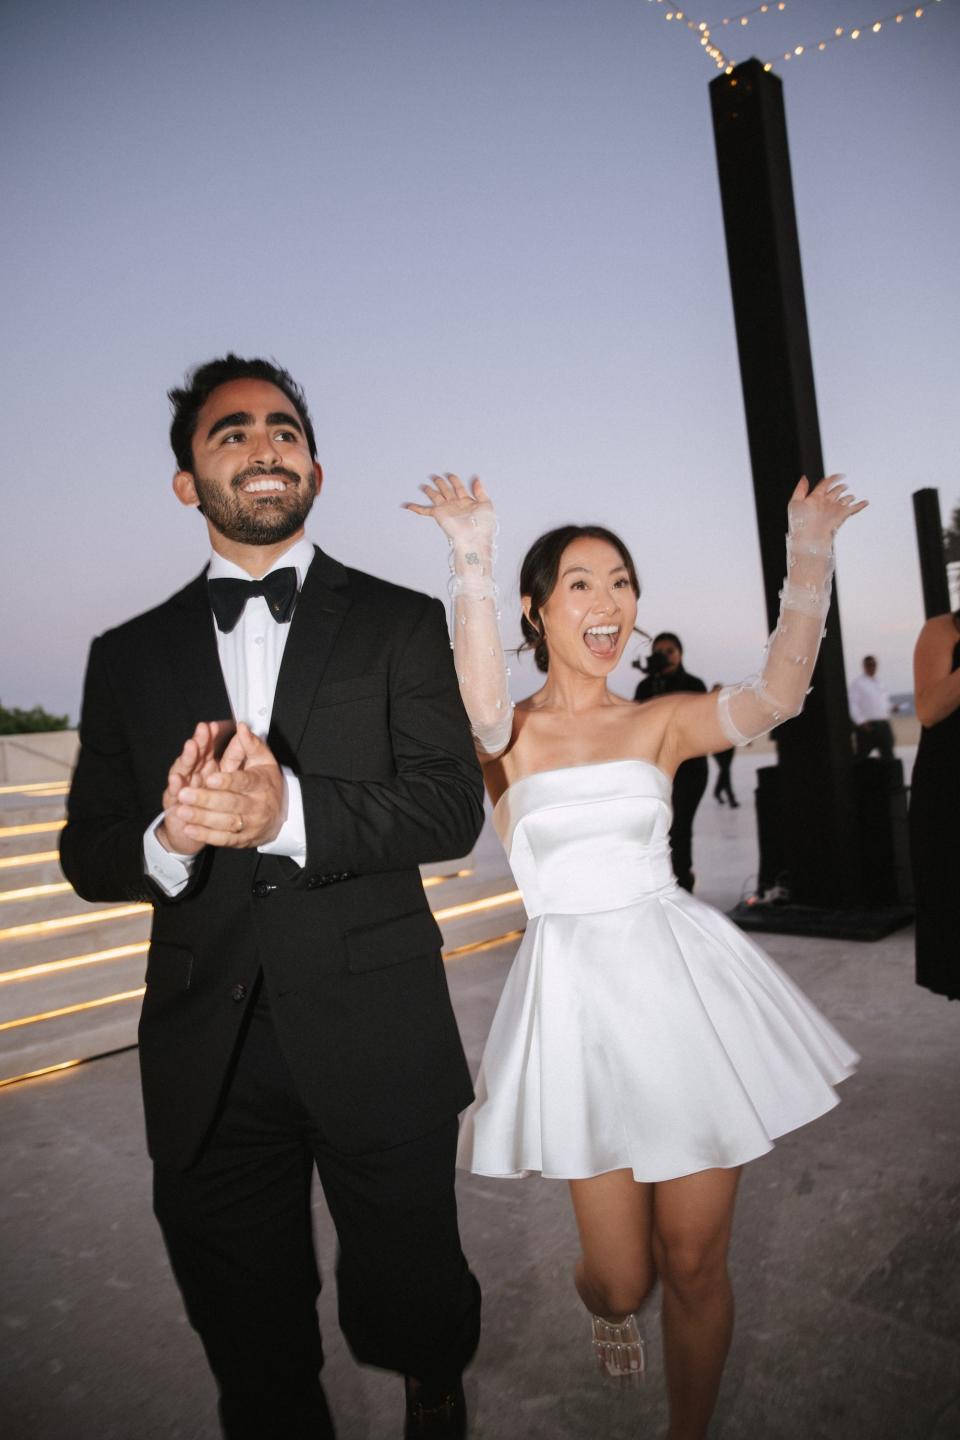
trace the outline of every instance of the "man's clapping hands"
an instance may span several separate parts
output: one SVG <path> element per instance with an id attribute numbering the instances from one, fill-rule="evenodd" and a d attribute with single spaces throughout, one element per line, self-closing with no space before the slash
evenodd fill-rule
<path id="1" fill-rule="evenodd" d="M 218 761 L 217 754 L 229 726 L 224 722 L 200 722 L 171 768 L 163 798 L 164 820 L 157 830 L 158 839 L 168 850 L 187 855 L 197 854 L 205 845 L 245 849 L 254 848 L 275 839 L 285 819 L 286 789 L 283 775 L 269 747 L 241 721 Z"/>

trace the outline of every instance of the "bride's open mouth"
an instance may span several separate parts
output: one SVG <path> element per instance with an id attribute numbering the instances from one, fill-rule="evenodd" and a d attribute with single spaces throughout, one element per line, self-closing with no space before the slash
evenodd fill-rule
<path id="1" fill-rule="evenodd" d="M 584 642 L 591 653 L 599 658 L 611 658 L 616 652 L 620 635 L 620 626 L 611 624 L 590 626 L 584 633 Z"/>

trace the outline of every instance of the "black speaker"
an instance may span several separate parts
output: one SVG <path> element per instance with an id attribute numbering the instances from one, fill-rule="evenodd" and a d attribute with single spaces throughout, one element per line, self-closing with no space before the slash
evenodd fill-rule
<path id="1" fill-rule="evenodd" d="M 860 835 L 860 870 L 863 901 L 866 905 L 909 904 L 914 900 L 910 866 L 907 805 L 907 792 L 903 782 L 903 764 L 897 759 L 870 758 L 856 763 L 854 768 Z"/>
<path id="2" fill-rule="evenodd" d="M 859 836 L 859 904 L 870 907 L 913 903 L 913 894 L 910 866 L 906 791 L 901 761 L 872 758 L 854 764 Z M 790 889 L 783 838 L 780 775 L 776 764 L 757 770 L 756 806 L 759 852 L 758 893 L 762 895 L 780 884 Z"/>
<path id="3" fill-rule="evenodd" d="M 780 773 L 778 765 L 769 765 L 758 770 L 756 776 L 757 785 L 755 793 L 759 856 L 757 893 L 762 896 L 779 884 L 788 884 L 786 873 L 786 861 L 781 813 L 781 796 Z"/>

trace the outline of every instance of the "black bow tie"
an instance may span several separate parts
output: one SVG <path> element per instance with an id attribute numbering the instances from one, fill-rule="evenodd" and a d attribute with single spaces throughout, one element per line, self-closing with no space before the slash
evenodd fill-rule
<path id="1" fill-rule="evenodd" d="M 223 633 L 229 633 L 236 627 L 247 601 L 254 596 L 264 596 L 273 617 L 278 623 L 286 623 L 291 619 L 297 596 L 297 572 L 293 566 L 277 569 L 258 580 L 244 580 L 237 578 L 220 578 L 208 579 L 208 592 L 210 604 L 218 627 Z"/>

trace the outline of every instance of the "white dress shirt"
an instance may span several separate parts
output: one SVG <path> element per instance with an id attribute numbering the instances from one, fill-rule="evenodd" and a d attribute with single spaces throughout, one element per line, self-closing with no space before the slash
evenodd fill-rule
<path id="1" fill-rule="evenodd" d="M 264 596 L 253 596 L 247 601 L 236 627 L 228 633 L 219 631 L 211 611 L 210 621 L 215 633 L 220 663 L 234 721 L 245 721 L 253 732 L 264 740 L 269 730 L 279 671 L 291 624 L 275 622 Z M 300 782 L 288 767 L 281 767 L 285 782 L 285 818 L 275 839 L 258 847 L 259 853 L 288 856 L 302 867 L 306 862 L 306 837 Z M 147 872 L 169 896 L 174 897 L 186 886 L 197 857 L 170 852 L 160 843 L 155 831 L 164 818 L 160 814 L 144 835 L 144 856 Z M 291 566 L 296 567 L 299 592 L 315 553 L 312 543 L 302 537 L 283 553 L 265 573 Z M 213 551 L 207 579 L 234 578 L 249 580 L 251 576 L 237 565 Z M 227 717 L 209 716 L 210 721 Z"/>
<path id="2" fill-rule="evenodd" d="M 855 725 L 859 726 L 869 722 L 887 720 L 891 708 L 888 694 L 875 676 L 872 677 L 863 672 L 849 686 L 849 705 L 851 717 Z"/>

